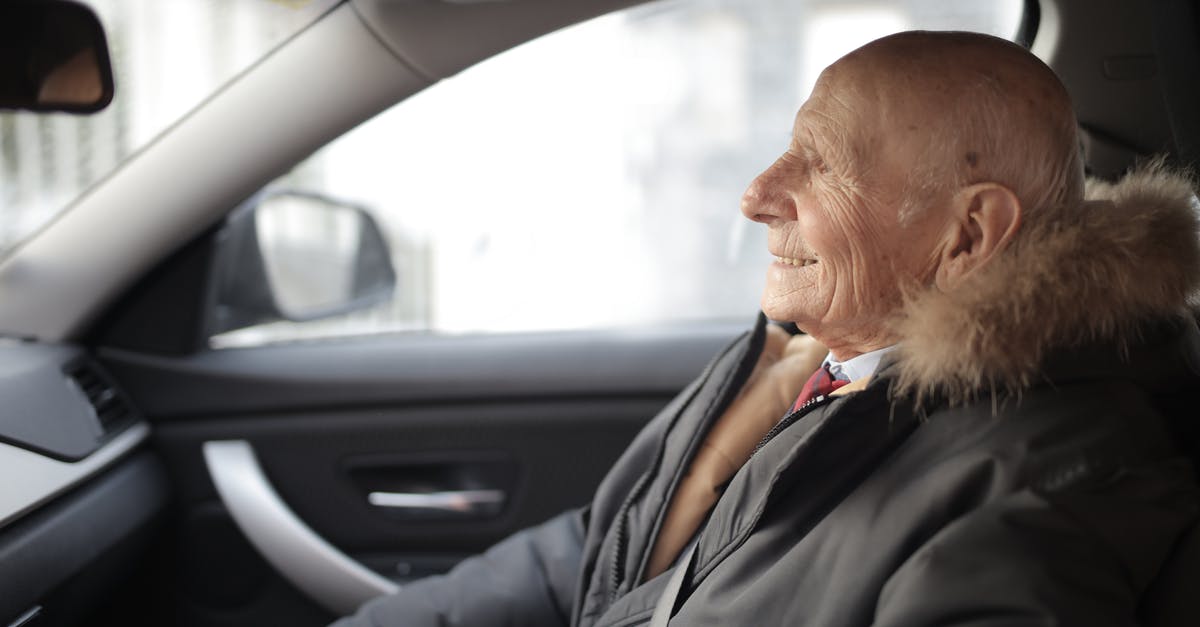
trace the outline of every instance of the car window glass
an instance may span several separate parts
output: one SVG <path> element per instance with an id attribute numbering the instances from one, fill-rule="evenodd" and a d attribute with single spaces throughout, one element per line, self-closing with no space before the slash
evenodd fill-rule
<path id="1" fill-rule="evenodd" d="M 381 225 L 391 248 L 398 283 L 392 299 L 370 309 L 325 320 L 269 323 L 212 337 L 213 346 L 238 346 L 293 339 L 395 331 L 458 333 L 590 328 L 690 320 L 747 319 L 756 310 L 768 259 L 764 232 L 739 215 L 739 198 L 748 182 L 787 146 L 793 116 L 822 68 L 856 46 L 891 32 L 916 28 L 973 30 L 1013 38 L 1021 17 L 1021 0 L 870 2 L 710 0 L 659 2 L 613 14 L 542 37 L 440 82 L 336 140 L 272 184 L 270 189 L 323 194 L 367 208 Z M 287 229 L 301 237 L 305 227 L 291 224 Z"/>
<path id="2" fill-rule="evenodd" d="M 113 102 L 104 110 L 93 115 L 51 114 L 31 112 L 0 112 L 0 255 L 5 254 L 67 207 L 92 184 L 98 182 L 226 82 L 336 4 L 336 0 L 281 2 L 266 0 L 87 0 L 105 27 L 116 87 Z"/>

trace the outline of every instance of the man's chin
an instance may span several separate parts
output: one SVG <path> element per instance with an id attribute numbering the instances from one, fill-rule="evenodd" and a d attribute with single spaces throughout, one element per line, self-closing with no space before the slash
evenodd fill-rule
<path id="1" fill-rule="evenodd" d="M 769 319 L 780 322 L 789 322 L 794 323 L 802 330 L 813 322 L 812 316 L 802 307 L 793 302 L 787 302 L 786 299 L 772 298 L 765 294 L 760 304 L 764 313 Z"/>

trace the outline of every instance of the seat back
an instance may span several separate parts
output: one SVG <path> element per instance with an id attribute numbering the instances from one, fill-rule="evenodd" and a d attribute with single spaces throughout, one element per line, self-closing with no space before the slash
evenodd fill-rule
<path id="1" fill-rule="evenodd" d="M 1142 624 L 1148 627 L 1194 627 L 1200 624 L 1200 523 L 1196 523 L 1181 539 L 1143 598 L 1141 612 Z"/>
<path id="2" fill-rule="evenodd" d="M 1139 613 L 1143 624 L 1152 627 L 1179 627 L 1200 625 L 1200 519 L 1182 535 L 1143 598 Z M 1194 322 L 1184 329 L 1185 345 L 1175 357 L 1179 362 L 1162 364 L 1174 372 L 1184 373 L 1179 380 L 1171 382 L 1172 393 L 1154 396 L 1159 408 L 1168 419 L 1168 426 L 1181 452 L 1191 459 L 1196 475 L 1200 479 L 1200 388 L 1197 384 L 1200 368 L 1195 356 L 1200 355 L 1200 330 Z M 1200 321 L 1200 310 L 1195 315 L 1196 321 Z"/>

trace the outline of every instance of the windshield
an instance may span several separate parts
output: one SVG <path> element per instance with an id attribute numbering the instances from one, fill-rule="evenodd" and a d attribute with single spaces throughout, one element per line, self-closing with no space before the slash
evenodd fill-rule
<path id="1" fill-rule="evenodd" d="M 100 113 L 89 115 L 0 112 L 0 257 L 71 204 L 80 194 L 112 171 L 220 87 L 286 39 L 314 21 L 338 0 L 88 0 L 106 29 L 117 90 L 112 104 Z"/>

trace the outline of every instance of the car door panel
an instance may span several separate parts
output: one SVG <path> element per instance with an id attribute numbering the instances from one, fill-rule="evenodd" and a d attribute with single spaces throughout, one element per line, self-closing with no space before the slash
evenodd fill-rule
<path id="1" fill-rule="evenodd" d="M 253 452 L 270 486 L 290 511 L 319 537 L 358 562 L 396 583 L 443 571 L 515 531 L 584 504 L 633 435 L 727 343 L 748 326 L 734 322 L 622 330 L 441 337 L 399 335 L 208 351 L 176 358 L 115 349 L 100 350 L 102 360 L 154 426 L 153 441 L 175 486 L 179 546 L 216 546 L 238 555 L 234 573 L 204 553 L 183 556 L 206 565 L 185 565 L 181 571 L 224 572 L 207 578 L 238 577 L 240 573 L 267 572 L 237 604 L 228 606 L 237 591 L 216 592 L 204 587 L 185 594 L 201 600 L 191 614 L 204 625 L 248 624 L 291 596 L 304 596 L 265 565 L 238 530 L 236 544 L 227 540 L 233 524 L 205 463 L 205 443 L 242 442 Z M 331 615 L 314 611 L 308 621 L 315 624 Z"/>

